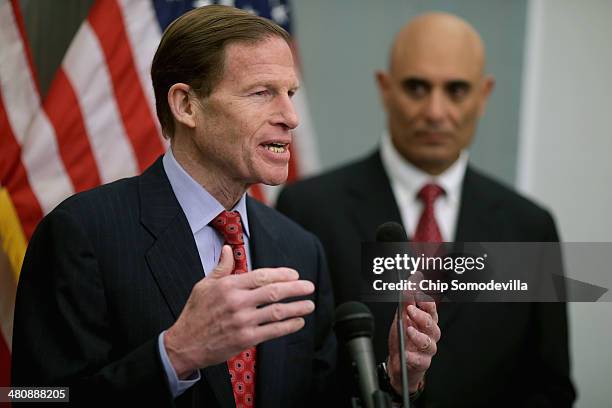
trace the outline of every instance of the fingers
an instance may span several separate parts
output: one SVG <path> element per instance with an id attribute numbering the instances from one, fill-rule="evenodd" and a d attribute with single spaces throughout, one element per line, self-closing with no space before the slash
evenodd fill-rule
<path id="1" fill-rule="evenodd" d="M 250 298 L 250 302 L 256 305 L 275 303 L 288 298 L 304 296 L 312 294 L 315 288 L 312 282 L 305 280 L 299 280 L 295 281 L 274 283 L 251 290 L 248 295 Z"/>
<path id="2" fill-rule="evenodd" d="M 264 341 L 289 334 L 301 329 L 305 323 L 302 317 L 314 311 L 315 307 L 314 302 L 307 300 L 287 303 L 277 303 L 249 311 L 241 311 L 241 316 L 238 318 L 236 330 L 241 331 L 240 340 L 243 344 L 244 348 L 252 347 Z"/>
<path id="3" fill-rule="evenodd" d="M 262 342 L 287 335 L 296 332 L 304 327 L 305 323 L 304 319 L 299 317 L 267 324 L 256 327 L 253 332 L 252 344 L 256 345 Z"/>
<path id="4" fill-rule="evenodd" d="M 425 372 L 429 367 L 431 363 L 432 355 L 419 352 L 408 351 L 406 354 L 406 360 L 408 367 L 411 372 Z"/>
<path id="5" fill-rule="evenodd" d="M 224 245 L 221 252 L 219 262 L 212 272 L 210 277 L 215 278 L 221 278 L 229 275 L 232 273 L 234 266 L 234 260 L 232 250 L 229 245 Z"/>
<path id="6" fill-rule="evenodd" d="M 420 295 L 423 293 L 417 289 L 409 290 L 411 289 L 403 291 L 403 301 L 406 305 L 411 304 L 415 304 L 415 301 L 421 299 Z M 409 281 L 413 283 L 417 286 L 422 279 L 423 281 L 423 275 L 421 271 L 416 271 L 410 275 Z"/>
<path id="7" fill-rule="evenodd" d="M 415 282 L 419 282 L 424 279 L 424 276 L 422 272 L 417 270 L 417 271 L 414 272 L 411 277 L 410 280 Z"/>
<path id="8" fill-rule="evenodd" d="M 410 305 L 406 307 L 408 316 L 412 322 L 414 322 L 418 330 L 430 336 L 437 342 L 441 336 L 440 330 L 437 324 L 437 315 L 435 320 L 428 312 L 418 309 L 415 305 Z M 425 303 L 432 303 L 430 302 L 422 302 Z"/>
<path id="9" fill-rule="evenodd" d="M 416 346 L 417 352 L 422 353 L 429 355 L 434 355 L 437 351 L 437 347 L 436 342 L 432 340 L 430 336 L 424 333 L 420 332 L 413 327 L 409 327 L 407 330 L 407 334 L 410 341 Z"/>
<path id="10" fill-rule="evenodd" d="M 422 302 L 417 302 L 417 306 L 422 310 L 426 312 L 432 317 L 433 321 L 437 324 L 439 319 L 438 318 L 437 307 L 435 302 L 428 301 L 424 301 Z"/>
<path id="11" fill-rule="evenodd" d="M 238 287 L 244 289 L 253 289 L 262 287 L 277 282 L 287 282 L 299 280 L 299 276 L 298 272 L 290 268 L 281 267 L 279 268 L 265 268 L 257 269 L 245 274 L 237 275 L 236 278 L 238 282 Z"/>
<path id="12" fill-rule="evenodd" d="M 257 324 L 266 324 L 266 323 L 282 321 L 290 318 L 301 317 L 313 312 L 315 308 L 314 302 L 307 300 L 299 301 L 287 303 L 275 303 L 256 310 L 253 317 L 253 321 Z"/>
<path id="13" fill-rule="evenodd" d="M 416 292 L 407 290 L 402 293 L 402 303 L 404 307 L 408 306 L 409 305 L 416 305 Z"/>

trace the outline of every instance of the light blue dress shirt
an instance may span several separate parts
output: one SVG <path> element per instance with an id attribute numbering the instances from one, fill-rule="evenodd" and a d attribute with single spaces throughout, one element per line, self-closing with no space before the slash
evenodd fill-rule
<path id="1" fill-rule="evenodd" d="M 171 149 L 168 149 L 162 160 L 164 169 L 169 180 L 173 191 L 186 217 L 195 241 L 205 275 L 213 271 L 219 260 L 224 239 L 209 223 L 225 209 L 210 193 L 193 179 L 181 166 L 173 156 Z M 158 336 L 158 346 L 161 358 L 168 380 L 173 397 L 177 397 L 201 379 L 200 371 L 195 371 L 187 380 L 179 380 L 175 371 L 171 364 L 163 343 L 165 330 Z M 251 269 L 251 261 L 249 245 L 249 228 L 246 207 L 246 195 L 245 193 L 231 211 L 238 211 L 241 217 L 244 230 L 244 239 L 248 268 Z"/>

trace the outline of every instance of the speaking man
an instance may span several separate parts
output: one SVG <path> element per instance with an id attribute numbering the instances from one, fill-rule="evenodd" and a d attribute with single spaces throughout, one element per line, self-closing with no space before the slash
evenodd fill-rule
<path id="1" fill-rule="evenodd" d="M 555 225 L 548 212 L 470 166 L 467 151 L 494 85 L 493 78 L 485 74 L 485 50 L 479 34 L 464 20 L 445 13 L 429 13 L 415 18 L 400 30 L 392 44 L 388 72 L 377 72 L 376 79 L 387 117 L 387 130 L 377 150 L 367 157 L 323 175 L 287 187 L 280 195 L 277 208 L 317 235 L 321 239 L 329 260 L 332 283 L 337 303 L 359 299 L 360 242 L 374 241 L 377 226 L 388 221 L 401 222 L 412 240 L 422 242 L 559 241 Z M 571 406 L 575 395 L 569 376 L 566 309 L 564 304 L 464 304 L 440 304 L 439 318 L 442 334 L 437 353 L 424 377 L 426 387 L 416 404 L 429 407 Z M 375 347 L 379 362 L 388 354 L 387 333 L 396 306 L 389 303 L 372 303 L 377 325 Z"/>
<path id="2" fill-rule="evenodd" d="M 318 239 L 285 217 L 247 197 L 245 192 L 252 183 L 280 184 L 287 178 L 292 130 L 299 124 L 291 98 L 299 87 L 287 32 L 267 20 L 227 6 L 208 6 L 191 11 L 172 23 L 165 31 L 153 61 L 151 70 L 158 117 L 172 147 L 140 176 L 119 181 L 74 196 L 58 206 L 39 224 L 28 249 L 18 288 L 13 341 L 13 384 L 21 386 L 69 386 L 71 403 L 88 406 L 118 403 L 136 406 L 219 407 L 309 407 L 324 401 L 336 364 L 336 340 L 332 332 L 333 300 L 323 250 Z M 421 372 L 427 368 L 440 332 L 430 313 L 421 310 L 415 320 L 428 327 L 426 331 L 413 330 L 407 346 L 418 349 Z"/>

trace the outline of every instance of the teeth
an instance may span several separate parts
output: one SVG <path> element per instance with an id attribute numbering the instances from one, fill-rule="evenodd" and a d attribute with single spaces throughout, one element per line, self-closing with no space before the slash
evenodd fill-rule
<path id="1" fill-rule="evenodd" d="M 268 150 L 273 152 L 276 153 L 284 153 L 286 149 L 285 146 L 285 145 L 274 144 L 270 144 L 265 146 Z"/>

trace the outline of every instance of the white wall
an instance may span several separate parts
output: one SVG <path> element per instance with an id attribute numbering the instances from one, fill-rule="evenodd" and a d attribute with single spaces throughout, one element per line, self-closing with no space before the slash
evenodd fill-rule
<path id="1" fill-rule="evenodd" d="M 519 189 L 552 209 L 557 218 L 562 238 L 565 242 L 612 242 L 612 0 L 530 0 L 528 8 L 525 63 L 522 99 L 521 128 L 517 180 Z M 573 371 L 579 394 L 578 407 L 612 407 L 612 353 L 610 346 L 612 339 L 612 303 L 574 303 L 569 306 Z"/>

